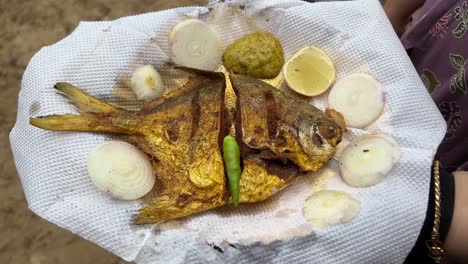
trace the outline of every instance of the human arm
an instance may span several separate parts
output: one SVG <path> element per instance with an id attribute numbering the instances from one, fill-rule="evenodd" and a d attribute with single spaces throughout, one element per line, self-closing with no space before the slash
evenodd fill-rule
<path id="1" fill-rule="evenodd" d="M 397 34 L 401 34 L 403 33 L 408 22 L 412 14 L 425 3 L 425 0 L 386 0 L 384 3 L 384 8 L 385 12 L 391 23 L 394 29 Z"/>
<path id="2" fill-rule="evenodd" d="M 459 263 L 468 263 L 468 249 L 467 251 L 468 243 L 468 171 L 457 171 L 453 173 L 455 184 L 455 195 L 453 216 L 449 231 L 444 246 L 445 250 L 449 259 Z"/>

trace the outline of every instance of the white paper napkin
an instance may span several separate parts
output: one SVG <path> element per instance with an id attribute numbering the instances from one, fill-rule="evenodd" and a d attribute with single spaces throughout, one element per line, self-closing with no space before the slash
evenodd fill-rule
<path id="1" fill-rule="evenodd" d="M 377 0 L 317 3 L 311 4 L 299 1 L 227 1 L 212 8 L 200 7 L 181 8 L 123 18 L 108 22 L 82 22 L 72 34 L 56 44 L 41 49 L 31 60 L 24 75 L 20 92 L 17 122 L 10 135 L 15 160 L 29 206 L 36 214 L 93 242 L 127 260 L 135 260 L 140 263 L 402 263 L 414 244 L 422 226 L 426 210 L 432 159 L 445 131 L 445 123 L 418 76 Z M 333 172 L 336 164 L 332 162 L 318 174 L 303 178 L 266 202 L 231 210 L 221 208 L 158 226 L 137 226 L 132 223 L 132 217 L 140 206 L 139 202 L 124 202 L 113 200 L 95 189 L 87 175 L 86 158 L 92 148 L 109 136 L 100 134 L 45 131 L 29 125 L 29 117 L 53 114 L 76 113 L 75 108 L 53 90 L 53 85 L 60 81 L 70 82 L 98 98 L 135 109 L 141 104 L 128 100 L 131 93 L 124 85 L 129 74 L 139 65 L 153 64 L 163 72 L 164 82 L 173 89 L 180 84 L 182 76 L 170 70 L 167 65 L 170 55 L 168 35 L 174 24 L 188 17 L 198 17 L 212 24 L 221 35 L 226 46 L 242 35 L 262 29 L 272 32 L 282 42 L 286 58 L 303 46 L 314 44 L 324 48 L 336 62 L 337 79 L 356 72 L 369 72 L 384 85 L 387 103 L 384 114 L 375 124 L 365 130 L 351 130 L 346 139 L 363 133 L 378 132 L 389 134 L 397 140 L 401 147 L 401 160 L 382 183 L 367 189 L 348 188 Z M 338 189 L 350 192 L 361 201 L 362 207 L 359 216 L 350 223 L 315 231 L 302 216 L 303 200 L 318 188 Z M 324 96 L 311 101 L 322 110 L 327 105 Z M 283 82 L 278 85 L 285 89 Z"/>

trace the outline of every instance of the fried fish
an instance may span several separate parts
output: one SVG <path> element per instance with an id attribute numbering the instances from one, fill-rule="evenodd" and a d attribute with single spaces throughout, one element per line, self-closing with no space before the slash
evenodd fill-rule
<path id="1" fill-rule="evenodd" d="M 192 74 L 187 84 L 158 99 L 148 103 L 139 111 L 129 111 L 103 102 L 85 93 L 68 83 L 56 83 L 55 88 L 64 94 L 77 106 L 80 114 L 53 115 L 29 119 L 32 125 L 46 130 L 99 132 L 125 134 L 131 142 L 150 157 L 157 180 L 152 192 L 143 199 L 146 205 L 140 211 L 135 223 L 140 224 L 161 222 L 186 216 L 221 206 L 230 202 L 230 195 L 224 168 L 221 148 L 223 138 L 230 133 L 231 124 L 235 129 L 235 137 L 241 148 L 242 172 L 240 183 L 240 203 L 249 203 L 262 201 L 270 197 L 307 172 L 317 170 L 333 157 L 336 145 L 340 142 L 343 131 L 341 127 L 321 111 L 308 103 L 296 101 L 279 90 L 261 81 L 248 76 L 230 75 L 231 81 L 236 97 L 236 103 L 232 119 L 226 104 L 226 82 L 224 73 L 180 68 Z"/>

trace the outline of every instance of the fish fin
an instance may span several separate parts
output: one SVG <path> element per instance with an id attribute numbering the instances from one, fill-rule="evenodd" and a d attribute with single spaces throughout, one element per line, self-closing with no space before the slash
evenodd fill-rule
<path id="1" fill-rule="evenodd" d="M 180 66 L 174 67 L 190 74 L 188 81 L 182 86 L 166 94 L 161 97 L 149 102 L 144 105 L 142 109 L 142 113 L 148 113 L 152 112 L 155 108 L 172 99 L 188 93 L 191 91 L 203 88 L 216 81 L 225 82 L 225 77 L 223 73 L 219 72 L 214 72 L 191 68 Z"/>
<path id="2" fill-rule="evenodd" d="M 30 118 L 30 124 L 39 128 L 48 130 L 61 131 L 75 131 L 98 132 L 123 133 L 127 132 L 126 128 L 119 127 L 112 124 L 110 119 L 98 114 L 88 113 L 84 113 L 81 115 L 68 114 L 62 115 L 53 115 L 41 117 L 34 118 Z"/>
<path id="3" fill-rule="evenodd" d="M 285 179 L 282 179 L 278 176 L 268 171 L 266 165 L 259 162 L 258 163 L 253 160 L 247 159 L 249 160 L 244 160 L 244 166 L 240 180 L 240 203 L 251 203 L 263 201 L 272 196 L 296 179 L 296 173 L 289 174 Z"/>
<path id="4" fill-rule="evenodd" d="M 81 112 L 101 113 L 110 114 L 119 111 L 124 110 L 106 103 L 82 91 L 76 87 L 69 83 L 64 82 L 60 82 L 55 84 L 54 88 L 63 93 L 63 95 L 69 99 L 78 109 Z"/>
<path id="5" fill-rule="evenodd" d="M 211 79 L 220 79 L 224 80 L 226 78 L 225 77 L 224 73 L 220 72 L 213 71 L 209 71 L 193 68 L 182 66 L 175 66 L 174 69 L 180 70 L 195 76 L 200 76 Z"/>
<path id="6" fill-rule="evenodd" d="M 176 195 L 169 195 L 163 195 L 155 199 L 153 203 L 139 210 L 138 216 L 135 222 L 137 224 L 143 224 L 163 222 L 197 213 L 221 206 L 226 203 L 223 199 L 216 202 L 206 202 Z"/>
<path id="7" fill-rule="evenodd" d="M 191 91 L 203 86 L 202 84 L 206 83 L 207 79 L 202 79 L 191 76 L 190 76 L 188 81 L 182 86 L 174 90 L 173 90 L 159 98 L 144 104 L 141 110 L 142 112 L 146 114 L 151 112 L 156 108 L 166 102 L 173 98 L 175 98 L 183 95 L 186 94 Z"/>

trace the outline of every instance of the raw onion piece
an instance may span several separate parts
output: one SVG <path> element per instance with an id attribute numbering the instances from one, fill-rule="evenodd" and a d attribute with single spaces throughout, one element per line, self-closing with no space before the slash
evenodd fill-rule
<path id="1" fill-rule="evenodd" d="M 161 77 L 157 70 L 151 65 L 145 65 L 135 69 L 131 77 L 131 86 L 132 90 L 136 96 L 140 100 L 150 101 L 162 96 L 165 90 L 165 88 Z"/>
<path id="2" fill-rule="evenodd" d="M 360 208 L 360 202 L 349 194 L 345 192 L 333 190 L 326 190 L 313 193 L 311 196 L 306 199 L 303 212 L 306 219 L 313 225 L 317 227 L 323 227 L 350 222 L 359 212 Z"/>
<path id="3" fill-rule="evenodd" d="M 371 135 L 359 136 L 352 140 L 343 151 L 339 159 L 339 165 L 342 178 L 349 185 L 355 187 L 370 187 L 384 180 L 385 177 L 398 161 L 400 157 L 400 153 L 398 145 L 396 141 L 388 136 L 379 134 L 373 134 Z"/>
<path id="4" fill-rule="evenodd" d="M 202 20 L 194 19 L 188 19 L 181 22 L 175 26 L 169 36 L 169 41 L 171 45 L 171 59 L 176 64 L 199 69 L 208 70 L 215 70 L 220 65 L 223 52 L 223 46 L 221 38 L 217 32 L 212 27 Z"/>
<path id="5" fill-rule="evenodd" d="M 350 75 L 340 80 L 335 84 L 330 93 L 328 99 L 329 107 L 334 109 L 343 115 L 347 126 L 357 128 L 363 128 L 373 123 L 381 114 L 384 108 L 385 98 L 382 86 L 378 81 L 368 74 L 359 73 Z"/>
<path id="6" fill-rule="evenodd" d="M 146 155 L 133 145 L 120 141 L 107 141 L 95 147 L 88 157 L 88 171 L 90 179 L 98 189 L 109 193 L 114 198 L 122 200 L 132 200 L 140 198 L 149 192 L 152 188 L 155 182 L 155 178 L 150 161 Z"/>

